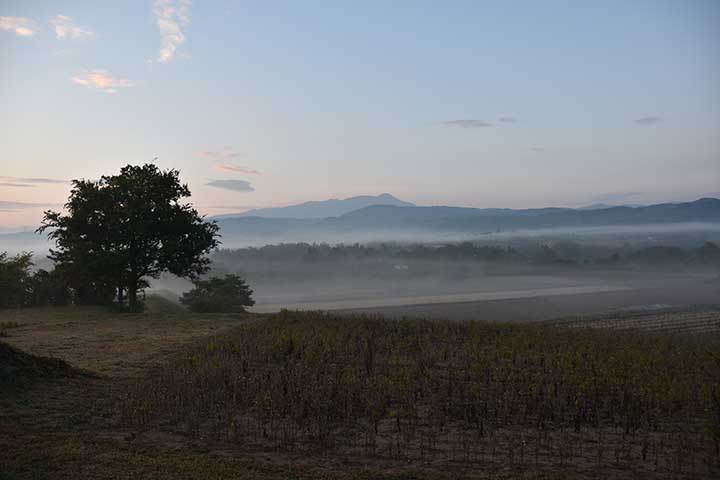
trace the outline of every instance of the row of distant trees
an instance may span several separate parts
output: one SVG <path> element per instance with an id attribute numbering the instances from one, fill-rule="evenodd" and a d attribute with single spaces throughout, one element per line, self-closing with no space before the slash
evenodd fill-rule
<path id="1" fill-rule="evenodd" d="M 451 261 L 544 265 L 562 265 L 585 264 L 604 266 L 635 264 L 640 265 L 693 264 L 708 266 L 720 266 L 720 247 L 712 242 L 706 242 L 698 248 L 684 248 L 676 246 L 624 247 L 618 249 L 608 246 L 586 245 L 574 242 L 558 242 L 552 245 L 544 244 L 525 245 L 521 247 L 477 244 L 470 242 L 437 245 L 377 244 L 373 245 L 345 244 L 333 245 L 322 243 L 289 243 L 231 250 L 220 250 L 213 254 L 213 259 L 219 264 L 232 264 L 252 261 L 269 262 L 325 262 L 382 258 L 406 260 Z"/>
<path id="2" fill-rule="evenodd" d="M 199 280 L 209 270 L 210 262 L 207 255 L 219 245 L 217 223 L 207 221 L 189 204 L 181 201 L 191 195 L 187 185 L 181 183 L 178 170 L 160 171 L 153 163 L 140 166 L 126 165 L 118 175 L 104 176 L 97 181 L 75 179 L 64 212 L 46 211 L 39 232 L 45 232 L 57 245 L 48 255 L 55 267 L 50 271 L 40 270 L 31 275 L 31 255 L 26 253 L 10 258 L 5 253 L 0 259 L 0 306 L 45 305 L 60 305 L 71 303 L 82 305 L 119 305 L 133 311 L 142 307 L 137 294 L 149 285 L 148 281 L 166 272 L 192 280 L 197 284 L 194 293 L 182 298 L 191 308 L 207 310 L 207 298 L 219 311 L 251 304 L 250 291 L 240 278 L 232 276 L 210 282 Z M 228 300 L 224 305 L 219 305 L 221 299 Z M 234 291 L 236 296 L 226 299 Z"/>

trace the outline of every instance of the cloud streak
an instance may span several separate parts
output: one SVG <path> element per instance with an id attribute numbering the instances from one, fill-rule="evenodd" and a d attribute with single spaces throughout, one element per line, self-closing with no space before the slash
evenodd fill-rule
<path id="1" fill-rule="evenodd" d="M 60 204 L 44 203 L 30 203 L 26 202 L 6 201 L 0 201 L 0 209 L 9 210 L 17 210 L 37 208 L 54 207 L 62 206 Z"/>
<path id="2" fill-rule="evenodd" d="M 114 94 L 121 88 L 127 88 L 139 86 L 142 83 L 120 77 L 116 77 L 110 74 L 105 70 L 87 70 L 80 74 L 72 77 L 72 81 L 76 84 L 108 94 Z"/>
<path id="3" fill-rule="evenodd" d="M 55 34 L 57 39 L 62 39 L 69 38 L 74 39 L 93 38 L 95 34 L 95 31 L 74 24 L 72 18 L 64 15 L 59 14 L 49 20 L 50 25 L 54 27 Z"/>
<path id="4" fill-rule="evenodd" d="M 244 166 L 237 165 L 233 164 L 222 164 L 216 165 L 213 168 L 218 171 L 230 173 L 240 173 L 252 175 L 263 175 L 260 171 Z"/>
<path id="5" fill-rule="evenodd" d="M 178 47 L 185 42 L 185 36 L 181 28 L 189 23 L 189 9 L 191 4 L 191 0 L 156 0 L 154 4 L 153 12 L 156 18 L 156 24 L 161 37 L 161 48 L 158 55 L 157 61 L 161 63 L 166 63 L 171 61 L 175 55 Z"/>
<path id="6" fill-rule="evenodd" d="M 27 37 L 35 35 L 39 31 L 39 27 L 31 20 L 24 17 L 0 16 L 0 30 L 13 32 L 19 36 Z"/>
<path id="7" fill-rule="evenodd" d="M 33 187 L 33 185 L 29 184 L 22 183 L 2 182 L 0 182 L 0 186 L 11 187 L 25 187 L 25 188 L 29 187 Z"/>
<path id="8" fill-rule="evenodd" d="M 459 119 L 457 120 L 453 120 L 441 122 L 444 126 L 463 128 L 469 129 L 490 127 L 494 126 L 490 123 L 482 120 L 474 119 Z"/>
<path id="9" fill-rule="evenodd" d="M 516 117 L 508 116 L 501 116 L 503 117 L 499 117 L 498 120 L 499 122 L 508 123 L 518 123 L 518 119 Z"/>
<path id="10" fill-rule="evenodd" d="M 663 118 L 662 117 L 654 116 L 646 116 L 648 117 L 643 117 L 633 120 L 634 123 L 640 125 L 645 126 L 654 125 L 662 122 Z"/>
<path id="11" fill-rule="evenodd" d="M 10 182 L 14 183 L 16 182 L 32 184 L 66 184 L 71 182 L 69 180 L 57 179 L 44 178 L 32 177 L 20 177 L 4 176 L 0 176 L 0 181 L 5 182 Z"/>
<path id="12" fill-rule="evenodd" d="M 206 184 L 209 186 L 229 190 L 240 192 L 251 192 L 256 191 L 249 182 L 242 180 L 212 180 Z"/>
<path id="13" fill-rule="evenodd" d="M 247 156 L 243 153 L 233 151 L 231 147 L 224 147 L 220 150 L 216 151 L 204 151 L 198 152 L 198 155 L 208 159 L 220 161 L 225 161 L 244 157 Z"/>

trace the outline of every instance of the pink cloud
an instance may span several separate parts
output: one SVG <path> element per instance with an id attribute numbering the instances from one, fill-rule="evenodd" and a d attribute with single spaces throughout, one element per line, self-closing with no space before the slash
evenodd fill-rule
<path id="1" fill-rule="evenodd" d="M 83 38 L 91 38 L 95 35 L 94 31 L 78 26 L 74 24 L 72 18 L 67 16 L 58 14 L 49 21 L 49 22 L 54 28 L 57 39 L 70 38 L 76 39 Z"/>
<path id="2" fill-rule="evenodd" d="M 38 32 L 39 28 L 32 20 L 22 17 L 0 16 L 0 30 L 11 31 L 17 35 L 26 37 L 31 36 Z"/>
<path id="3" fill-rule="evenodd" d="M 105 93 L 112 94 L 116 93 L 119 88 L 126 88 L 139 86 L 140 82 L 135 81 L 120 77 L 115 77 L 104 70 L 88 70 L 76 76 L 72 77 L 72 81 L 76 84 L 100 91 Z"/>

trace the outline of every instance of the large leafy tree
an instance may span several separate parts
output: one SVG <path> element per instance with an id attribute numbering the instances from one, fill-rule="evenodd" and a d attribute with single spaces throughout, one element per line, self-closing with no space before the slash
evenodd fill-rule
<path id="1" fill-rule="evenodd" d="M 53 211 L 46 211 L 40 231 L 49 230 L 49 237 L 57 242 L 57 249 L 51 250 L 50 258 L 63 267 L 75 284 L 94 292 L 107 292 L 109 288 L 115 291 L 119 302 L 123 304 L 125 292 L 131 309 L 138 308 L 137 291 L 147 284 L 147 278 L 158 278 L 161 273 L 169 272 L 179 276 L 194 279 L 209 269 L 209 260 L 205 255 L 218 245 L 218 225 L 214 222 L 206 222 L 191 205 L 181 201 L 191 195 L 187 185 L 180 183 L 178 170 L 160 171 L 153 163 L 140 166 L 129 165 L 121 169 L 120 175 L 104 176 L 98 181 L 75 180 L 66 206 L 67 214 Z"/>

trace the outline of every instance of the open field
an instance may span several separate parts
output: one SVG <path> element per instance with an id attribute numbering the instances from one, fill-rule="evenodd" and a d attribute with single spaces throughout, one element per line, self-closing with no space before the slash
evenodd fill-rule
<path id="1" fill-rule="evenodd" d="M 57 356 L 81 371 L 75 375 L 36 379 L 25 386 L 0 392 L 0 478 L 299 478 L 591 478 L 602 477 L 711 478 L 720 468 L 710 432 L 717 420 L 709 394 L 720 391 L 720 366 L 716 364 L 717 340 L 694 341 L 525 325 L 467 324 L 417 321 L 389 322 L 377 318 L 347 319 L 314 314 L 246 315 L 195 315 L 176 310 L 165 302 L 138 316 L 81 308 L 0 311 L 0 323 L 7 325 L 5 341 L 32 354 Z"/>
<path id="2" fill-rule="evenodd" d="M 477 320 L 501 322 L 525 322 L 546 321 L 562 317 L 625 314 L 622 312 L 649 305 L 663 305 L 667 307 L 685 308 L 695 305 L 720 305 L 720 282 L 701 281 L 703 282 L 680 282 L 671 286 L 647 288 L 628 287 L 609 290 L 597 289 L 588 293 L 582 291 L 571 293 L 560 291 L 553 295 L 548 295 L 536 290 L 514 298 L 503 292 L 496 293 L 498 298 L 475 301 L 465 301 L 375 306 L 377 307 L 348 307 L 337 310 L 344 314 L 355 314 L 360 313 L 377 314 L 392 318 L 414 317 L 455 320 Z"/>

